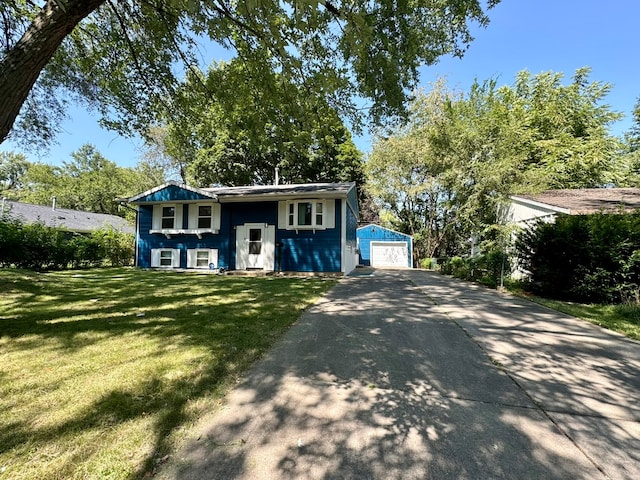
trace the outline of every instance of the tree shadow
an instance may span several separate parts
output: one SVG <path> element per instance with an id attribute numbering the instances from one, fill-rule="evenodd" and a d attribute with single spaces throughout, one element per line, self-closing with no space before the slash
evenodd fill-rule
<path id="1" fill-rule="evenodd" d="M 481 347 L 402 273 L 388 273 L 374 276 L 345 279 L 305 316 L 249 374 L 243 383 L 228 396 L 225 410 L 208 423 L 196 429 L 197 435 L 160 474 L 160 478 L 313 478 L 317 479 L 414 478 L 591 478 L 601 473 L 517 383 L 485 353 Z"/>
<path id="2" fill-rule="evenodd" d="M 20 305 L 3 306 L 0 316 L 0 340 L 7 355 L 25 356 L 33 352 L 56 351 L 57 358 L 80 358 L 84 349 L 99 348 L 111 339 L 143 337 L 153 339 L 152 348 L 139 352 L 120 345 L 120 357 L 104 359 L 102 368 L 136 369 L 138 357 L 165 357 L 181 346 L 196 346 L 201 354 L 196 363 L 184 364 L 185 371 L 173 376 L 151 369 L 150 375 L 107 391 L 75 412 L 72 416 L 54 425 L 28 418 L 4 418 L 0 432 L 0 453 L 50 442 L 62 437 L 89 431 L 114 430 L 130 421 L 152 418 L 150 452 L 132 478 L 140 478 L 158 467 L 158 458 L 164 458 L 172 449 L 171 435 L 194 418 L 189 409 L 201 399 L 212 398 L 233 382 L 245 369 L 265 352 L 276 337 L 289 327 L 312 297 L 325 290 L 330 283 L 315 279 L 269 278 L 239 278 L 204 275 L 196 277 L 170 272 L 145 272 L 129 269 L 118 269 L 75 273 L 63 272 L 45 275 L 25 273 L 26 281 L 0 280 L 0 288 L 20 299 Z M 20 397 L 35 385 L 25 384 L 22 392 L 11 386 L 10 365 L 0 366 L 0 379 L 9 390 L 1 402 L 8 410 L 24 406 L 11 403 L 11 394 Z M 43 378 L 37 389 L 44 392 L 61 388 L 59 375 L 52 375 L 50 381 Z M 91 452 L 84 448 L 85 458 L 69 457 L 67 464 L 57 467 L 62 476 L 74 461 L 82 462 L 99 452 Z M 62 276 L 73 288 L 61 293 L 56 285 Z M 76 391 L 74 395 L 83 400 L 83 391 Z M 79 305 L 78 309 L 64 308 Z"/>

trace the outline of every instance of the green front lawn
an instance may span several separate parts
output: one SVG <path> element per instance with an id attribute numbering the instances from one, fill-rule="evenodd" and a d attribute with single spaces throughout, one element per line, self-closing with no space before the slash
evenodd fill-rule
<path id="1" fill-rule="evenodd" d="M 145 477 L 172 453 L 188 429 L 201 417 L 219 406 L 221 396 L 255 360 L 259 358 L 302 312 L 333 286 L 336 281 L 313 278 L 254 278 L 118 269 L 38 273 L 0 269 L 0 478 L 23 479 L 116 479 Z"/>

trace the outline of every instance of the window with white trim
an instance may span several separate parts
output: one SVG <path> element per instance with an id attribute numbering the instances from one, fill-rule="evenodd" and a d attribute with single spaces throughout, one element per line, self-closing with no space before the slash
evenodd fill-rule
<path id="1" fill-rule="evenodd" d="M 162 248 L 157 249 L 151 249 L 151 267 L 170 268 L 180 268 L 180 249 Z"/>
<path id="2" fill-rule="evenodd" d="M 212 222 L 213 210 L 212 205 L 197 205 L 197 229 L 212 229 Z"/>
<path id="3" fill-rule="evenodd" d="M 174 229 L 175 227 L 176 208 L 174 204 L 170 206 L 163 206 L 161 212 L 161 229 Z"/>
<path id="4" fill-rule="evenodd" d="M 197 249 L 187 249 L 187 268 L 196 268 L 201 269 L 218 268 L 218 249 L 195 248 Z"/>
<path id="5" fill-rule="evenodd" d="M 325 224 L 324 212 L 325 212 L 324 202 L 315 200 L 306 200 L 302 201 L 294 201 L 288 202 L 287 211 L 287 228 L 324 228 Z"/>

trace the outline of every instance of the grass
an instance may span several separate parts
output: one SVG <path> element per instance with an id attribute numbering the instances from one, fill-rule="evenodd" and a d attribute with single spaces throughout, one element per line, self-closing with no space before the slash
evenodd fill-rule
<path id="1" fill-rule="evenodd" d="M 539 304 L 584 320 L 607 329 L 615 331 L 624 335 L 632 339 L 640 341 L 640 305 L 636 304 L 600 305 L 602 304 L 586 304 L 549 299 L 523 293 L 523 291 L 515 289 L 511 292 L 524 297 Z"/>
<path id="2" fill-rule="evenodd" d="M 251 278 L 119 269 L 39 273 L 0 269 L 0 471 L 0 479 L 131 479 L 147 477 L 180 443 L 188 429 L 205 414 L 217 408 L 224 393 L 320 295 L 336 282 L 314 278 Z"/>

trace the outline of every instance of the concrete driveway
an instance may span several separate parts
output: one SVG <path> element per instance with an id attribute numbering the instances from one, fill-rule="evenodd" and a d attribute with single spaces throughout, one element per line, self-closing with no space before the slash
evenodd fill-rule
<path id="1" fill-rule="evenodd" d="M 640 344 L 588 324 L 522 300 L 425 271 L 376 271 L 372 276 L 347 277 L 303 317 L 227 398 L 223 409 L 194 430 L 192 440 L 165 465 L 158 477 L 176 479 L 563 479 L 640 479 Z"/>

